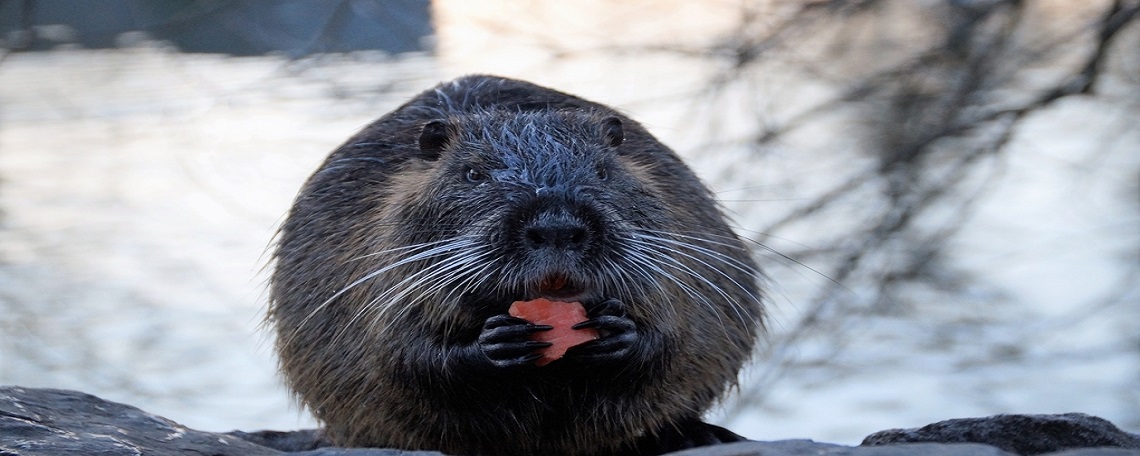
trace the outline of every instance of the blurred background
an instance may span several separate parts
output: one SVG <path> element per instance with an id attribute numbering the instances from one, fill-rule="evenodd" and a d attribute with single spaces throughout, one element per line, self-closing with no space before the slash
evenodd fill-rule
<path id="1" fill-rule="evenodd" d="M 754 439 L 806 438 L 853 445 L 873 431 L 990 414 L 1086 412 L 1140 431 L 1140 0 L 734 0 L 679 1 L 391 0 L 288 1 L 217 0 L 0 0 L 0 384 L 76 389 L 134 405 L 197 429 L 215 431 L 312 427 L 277 378 L 271 335 L 261 327 L 271 240 L 300 185 L 330 151 L 365 124 L 440 81 L 476 71 L 526 79 L 620 108 L 678 151 L 719 196 L 741 235 L 753 240 L 770 292 L 770 332 L 738 388 L 709 418 Z"/>

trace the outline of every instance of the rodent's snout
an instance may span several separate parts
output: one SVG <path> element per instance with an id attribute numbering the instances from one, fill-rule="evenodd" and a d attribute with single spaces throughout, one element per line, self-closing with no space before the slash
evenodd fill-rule
<path id="1" fill-rule="evenodd" d="M 526 288 L 525 298 L 543 297 L 563 299 L 568 297 L 583 298 L 583 294 L 594 290 L 597 284 L 590 278 L 604 254 L 601 245 L 605 242 L 607 225 L 598 210 L 591 207 L 589 201 L 575 201 L 565 198 L 552 198 L 533 201 L 508 217 L 508 233 L 515 238 L 507 266 L 516 271 L 519 283 Z"/>
<path id="2" fill-rule="evenodd" d="M 510 217 L 513 227 L 508 228 L 517 241 L 513 244 L 520 246 L 523 255 L 538 259 L 571 258 L 580 259 L 597 253 L 597 246 L 605 240 L 607 226 L 604 217 L 591 198 L 574 195 L 561 194 L 539 197 L 525 203 Z"/>
<path id="3" fill-rule="evenodd" d="M 574 216 L 563 211 L 552 212 L 548 211 L 536 215 L 522 230 L 521 234 L 524 246 L 531 250 L 547 250 L 581 251 L 588 247 L 592 242 L 593 237 L 585 222 Z"/>

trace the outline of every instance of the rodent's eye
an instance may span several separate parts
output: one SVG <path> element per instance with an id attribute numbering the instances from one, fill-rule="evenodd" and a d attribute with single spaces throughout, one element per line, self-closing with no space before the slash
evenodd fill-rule
<path id="1" fill-rule="evenodd" d="M 465 173 L 465 178 L 468 182 L 473 183 L 480 183 L 486 181 L 489 177 L 486 173 L 477 169 L 473 167 L 468 167 Z"/>
<path id="2" fill-rule="evenodd" d="M 603 163 L 596 166 L 596 172 L 598 179 L 604 181 L 609 178 L 609 174 L 608 167 Z"/>

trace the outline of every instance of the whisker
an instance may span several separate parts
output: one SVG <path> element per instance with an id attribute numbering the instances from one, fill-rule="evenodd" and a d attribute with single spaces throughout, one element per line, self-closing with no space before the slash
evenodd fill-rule
<path id="1" fill-rule="evenodd" d="M 383 321 L 388 321 L 381 327 L 380 332 L 385 332 L 403 316 L 409 308 L 425 297 L 436 293 L 453 282 L 455 276 L 454 272 L 462 272 L 470 270 L 467 261 L 463 261 L 463 257 L 450 256 L 435 262 L 425 268 L 407 275 L 400 281 L 388 287 L 385 291 L 369 300 L 351 320 L 349 326 L 368 313 L 373 313 L 369 319 L 376 325 Z M 441 277 L 448 280 L 440 280 L 430 287 L 422 288 L 424 284 Z M 474 243 L 463 243 L 466 248 Z M 407 298 L 415 292 L 414 299 Z"/>
<path id="2" fill-rule="evenodd" d="M 663 238 L 642 233 L 636 233 L 629 241 L 645 252 L 658 253 L 658 259 L 673 268 L 697 280 L 706 287 L 720 296 L 734 313 L 738 322 L 748 325 L 756 320 L 745 316 L 749 313 L 741 302 L 722 287 L 698 271 L 691 265 L 681 259 L 690 260 L 723 277 L 746 294 L 751 301 L 757 303 L 761 300 L 750 288 L 746 287 L 724 271 L 691 253 L 681 250 L 681 248 L 690 249 L 708 258 L 725 264 L 751 276 L 755 274 L 755 268 L 734 264 L 739 262 L 721 253 L 689 243 Z M 707 307 L 714 311 L 720 320 L 721 316 L 720 309 L 693 287 L 678 281 L 677 283 L 692 297 L 700 301 Z M 725 321 L 721 320 L 722 328 Z"/>
<path id="3" fill-rule="evenodd" d="M 712 259 L 723 262 L 739 272 L 754 277 L 759 274 L 759 269 L 752 265 L 743 262 L 726 254 L 694 244 L 656 236 L 645 236 L 646 239 L 658 241 L 685 248 L 691 249 Z M 696 257 L 675 249 L 676 253 L 683 255 L 698 262 L 733 282 L 738 287 L 743 291 L 747 292 L 755 300 L 759 300 L 759 297 L 754 295 L 748 288 L 744 287 L 734 279 L 721 270 Z M 699 238 L 689 237 L 690 238 L 699 240 Z"/>
<path id="4" fill-rule="evenodd" d="M 629 258 L 635 263 L 647 267 L 651 270 L 656 272 L 661 276 L 653 278 L 655 280 L 667 280 L 671 283 L 679 287 L 692 298 L 699 301 L 711 310 L 719 319 L 720 315 L 716 306 L 703 295 L 675 275 L 662 269 L 658 264 L 658 260 L 670 258 L 659 255 L 647 255 L 647 253 L 658 253 L 651 250 L 647 251 L 642 249 L 630 249 L 632 254 Z M 666 308 L 672 312 L 671 316 L 674 320 L 677 317 L 676 310 L 672 305 Z M 678 271 L 687 272 L 684 268 L 675 267 Z M 662 296 L 668 296 L 670 293 L 663 293 Z"/>
<path id="5" fill-rule="evenodd" d="M 369 273 L 345 286 L 318 305 L 299 323 L 293 328 L 291 337 L 299 332 L 313 318 L 320 313 L 329 305 L 341 296 L 362 284 L 376 277 L 412 262 L 423 260 L 472 244 L 470 240 L 462 239 L 447 240 L 431 242 L 389 250 L 400 251 L 433 247 L 406 257 Z M 290 339 L 283 341 L 288 343 Z"/>

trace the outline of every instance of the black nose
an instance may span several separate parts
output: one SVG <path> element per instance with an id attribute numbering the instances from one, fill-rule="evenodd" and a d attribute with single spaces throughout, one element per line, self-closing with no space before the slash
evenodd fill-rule
<path id="1" fill-rule="evenodd" d="M 523 231 L 524 241 L 529 248 L 536 250 L 547 249 L 569 251 L 578 251 L 583 250 L 591 243 L 591 236 L 585 223 L 576 217 L 568 214 L 555 214 L 547 213 L 537 216 Z"/>

